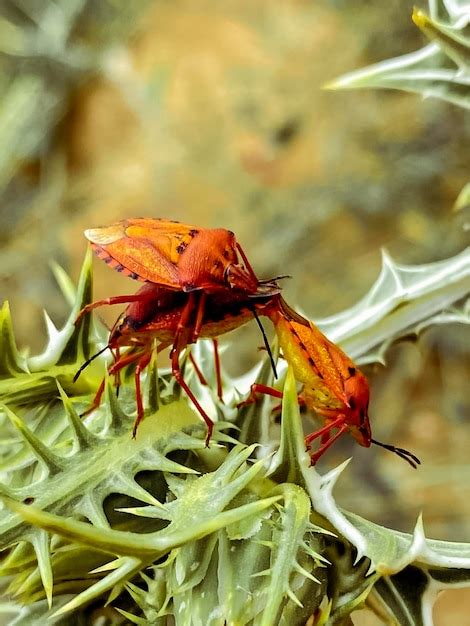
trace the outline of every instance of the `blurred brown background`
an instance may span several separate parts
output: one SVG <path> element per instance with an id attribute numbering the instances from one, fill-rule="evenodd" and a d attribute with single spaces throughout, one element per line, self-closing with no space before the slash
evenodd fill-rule
<path id="1" fill-rule="evenodd" d="M 447 257 L 463 249 L 463 215 L 451 212 L 454 201 L 469 178 L 469 120 L 461 109 L 396 91 L 323 92 L 320 86 L 343 72 L 420 48 L 425 41 L 410 20 L 412 1 L 348 2 L 341 0 L 293 1 L 231 0 L 219 3 L 213 1 L 35 0 L 3 0 L 0 11 L 0 296 L 11 300 L 19 345 L 40 349 L 44 342 L 43 306 L 60 325 L 68 312 L 47 264 L 55 259 L 76 279 L 86 247 L 83 229 L 131 216 L 161 216 L 206 226 L 222 226 L 235 231 L 260 277 L 291 273 L 284 286 L 287 299 L 316 319 L 348 307 L 367 291 L 380 270 L 380 247 L 385 245 L 397 261 L 419 264 Z M 427 332 L 417 345 L 403 344 L 391 349 L 388 367 L 369 368 L 373 390 L 372 418 L 376 437 L 411 449 L 421 457 L 424 466 L 416 473 L 390 454 L 359 449 L 352 440 L 336 446 L 322 465 L 334 465 L 350 454 L 355 457 L 337 492 L 341 504 L 375 521 L 410 532 L 418 513 L 423 510 L 426 532 L 432 537 L 470 541 L 468 519 L 470 511 L 468 361 L 470 337 L 467 327 L 442 327 Z M 96 297 L 135 290 L 135 284 L 96 261 Z M 238 331 L 246 345 L 231 351 L 227 368 L 235 372 L 253 363 L 253 343 L 260 341 L 251 329 Z"/>

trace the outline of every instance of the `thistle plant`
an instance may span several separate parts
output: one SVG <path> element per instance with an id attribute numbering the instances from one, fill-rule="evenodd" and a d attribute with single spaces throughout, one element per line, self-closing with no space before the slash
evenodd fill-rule
<path id="1" fill-rule="evenodd" d="M 465 109 L 470 109 L 470 3 L 466 0 L 429 0 L 427 12 L 415 7 L 412 17 L 415 24 L 429 41 L 422 49 L 396 58 L 386 60 L 368 67 L 348 73 L 330 82 L 326 87 L 330 89 L 358 89 L 371 88 L 403 90 L 420 95 L 424 98 L 436 98 Z M 470 193 L 470 183 L 467 183 L 454 204 L 456 209 L 461 209 L 469 205 Z"/>
<path id="2" fill-rule="evenodd" d="M 270 405 L 252 405 L 238 410 L 234 407 L 252 382 L 271 383 L 270 364 L 266 358 L 255 371 L 233 380 L 224 371 L 225 405 L 217 399 L 210 344 L 200 340 L 193 350 L 209 384 L 202 386 L 188 359 L 184 375 L 208 412 L 218 418 L 210 447 L 205 447 L 205 428 L 169 374 L 152 358 L 144 380 L 145 417 L 134 440 L 131 435 L 135 411 L 133 376 L 123 377 L 118 398 L 113 380 L 107 379 L 103 402 L 93 413 L 81 419 L 106 371 L 105 356 L 95 360 L 75 384 L 72 379 L 82 363 L 107 342 L 102 328 L 87 316 L 74 326 L 77 313 L 92 300 L 92 258 L 87 252 L 77 288 L 58 266 L 53 270 L 71 311 L 60 331 L 45 314 L 48 340 L 45 350 L 36 356 L 17 349 L 9 306 L 5 302 L 0 312 L 0 507 L 0 571 L 4 600 L 0 607 L 1 620 L 13 626 L 44 624 L 120 624 L 196 626 L 251 625 L 351 624 L 351 612 L 365 606 L 389 624 L 431 626 L 432 605 L 440 590 L 470 585 L 470 544 L 428 539 L 420 517 L 411 535 L 380 526 L 338 506 L 333 491 L 348 462 L 323 475 L 311 466 L 304 445 L 295 381 L 291 371 L 279 360 L 284 386 L 280 425 L 274 422 Z M 384 252 L 381 274 L 367 295 L 353 308 L 318 322 L 320 329 L 359 363 L 384 361 L 389 346 L 404 337 L 417 336 L 431 325 L 469 322 L 470 250 L 429 265 L 407 266 L 397 264 Z M 468 2 L 429 0 L 429 15 L 415 11 L 415 22 L 432 42 L 421 51 L 338 79 L 333 88 L 376 86 L 408 89 L 468 107 Z M 468 204 L 468 190 L 461 195 L 458 205 Z"/>
<path id="3" fill-rule="evenodd" d="M 72 378 L 80 364 L 106 340 L 88 317 L 75 326 L 77 312 L 92 299 L 92 261 L 90 251 L 85 258 L 77 290 L 63 272 L 55 268 L 59 283 L 72 308 L 65 327 L 58 331 L 46 315 L 49 341 L 44 353 L 32 357 L 17 350 L 8 304 L 4 304 L 0 319 L 0 408 L 3 445 L 1 463 L 3 509 L 0 523 L 3 557 L 0 570 L 7 600 L 1 607 L 11 624 L 55 623 L 95 623 L 104 604 L 113 607 L 112 623 L 161 624 L 303 624 L 313 616 L 315 624 L 347 624 L 354 609 L 365 605 L 395 624 L 430 624 L 432 599 L 439 589 L 470 583 L 470 545 L 427 539 L 420 518 L 412 536 L 379 526 L 337 506 L 332 491 L 348 461 L 323 476 L 311 467 L 304 447 L 295 380 L 290 370 L 285 371 L 281 426 L 274 425 L 270 408 L 246 407 L 239 412 L 233 407 L 247 377 L 232 381 L 224 374 L 228 401 L 222 406 L 213 390 L 216 384 L 208 368 L 208 387 L 203 387 L 187 362 L 185 376 L 218 420 L 210 448 L 205 447 L 205 429 L 171 378 L 153 359 L 145 379 L 146 416 L 134 440 L 130 434 L 136 405 L 132 378 L 123 380 L 118 399 L 112 380 L 107 380 L 105 397 L 100 407 L 83 420 L 78 415 L 87 407 L 105 369 L 104 359 L 92 365 L 75 385 Z M 469 286 L 470 254 L 466 251 L 451 259 L 423 266 L 399 266 L 385 255 L 381 275 L 367 296 L 355 308 L 323 321 L 320 325 L 360 361 L 381 358 L 391 342 L 445 320 L 468 322 L 468 308 L 462 303 Z M 199 342 L 197 359 L 210 361 L 211 345 Z M 268 361 L 260 366 L 259 380 L 271 381 Z"/>

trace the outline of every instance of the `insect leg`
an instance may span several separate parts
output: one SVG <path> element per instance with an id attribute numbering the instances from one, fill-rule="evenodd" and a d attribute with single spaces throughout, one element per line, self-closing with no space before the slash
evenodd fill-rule
<path id="1" fill-rule="evenodd" d="M 201 292 L 197 306 L 197 310 L 195 323 L 193 328 L 190 342 L 194 344 L 197 340 L 201 331 L 202 326 L 204 317 L 205 307 L 207 296 L 206 292 Z"/>
<path id="2" fill-rule="evenodd" d="M 217 390 L 217 394 L 219 399 L 223 404 L 223 390 L 222 383 L 221 370 L 220 357 L 218 347 L 218 340 L 214 338 L 213 340 L 214 358 L 215 372 L 216 376 Z"/>
<path id="3" fill-rule="evenodd" d="M 193 355 L 190 349 L 191 348 L 188 348 L 189 352 L 189 358 L 193 366 L 197 376 L 199 380 L 202 385 L 208 386 L 207 380 L 206 380 Z"/>
<path id="4" fill-rule="evenodd" d="M 136 392 L 137 414 L 133 427 L 132 435 L 135 439 L 138 426 L 144 417 L 144 411 L 141 388 L 141 384 L 140 375 L 142 370 L 146 368 L 149 363 L 151 359 L 152 354 L 152 350 L 149 350 L 148 352 L 142 355 L 136 366 L 135 373 L 135 386 Z"/>
<path id="5" fill-rule="evenodd" d="M 91 404 L 88 409 L 81 413 L 79 417 L 83 417 L 89 414 L 93 411 L 100 406 L 105 386 L 105 381 L 104 377 L 100 384 Z"/>
<path id="6" fill-rule="evenodd" d="M 131 354 L 127 354 L 122 357 L 116 360 L 108 369 L 108 374 L 117 376 L 120 370 L 137 359 L 141 353 L 132 352 Z M 82 417 L 87 415 L 100 406 L 102 397 L 104 391 L 105 385 L 105 379 L 103 379 L 101 383 L 89 408 L 81 414 Z"/>
<path id="7" fill-rule="evenodd" d="M 314 465 L 318 460 L 331 445 L 347 430 L 347 425 L 343 424 L 338 431 L 338 432 L 328 439 L 326 441 L 315 453 L 311 454 L 311 464 Z"/>
<path id="8" fill-rule="evenodd" d="M 196 304 L 195 301 L 197 292 L 190 292 L 187 301 L 182 310 L 176 329 L 173 343 L 173 347 L 170 354 L 170 359 L 177 346 L 179 346 L 179 353 L 188 345 L 188 332 L 191 338 L 193 331 L 189 331 L 190 327 L 190 320 Z M 185 339 L 183 341 L 183 335 L 186 335 Z"/>
<path id="9" fill-rule="evenodd" d="M 120 388 L 121 384 L 121 380 L 120 373 L 118 370 L 115 375 L 115 377 L 116 397 L 120 396 L 119 395 Z M 120 349 L 118 346 L 115 350 L 115 354 L 114 356 L 115 362 L 120 360 L 121 356 Z"/>
<path id="10" fill-rule="evenodd" d="M 208 447 L 213 430 L 214 423 L 204 410 L 184 380 L 179 364 L 179 356 L 182 350 L 186 345 L 182 345 L 174 344 L 170 356 L 171 358 L 172 372 L 176 380 L 191 400 L 204 420 L 207 426 L 207 433 L 205 442 L 207 447 Z"/>
<path id="11" fill-rule="evenodd" d="M 310 434 L 305 437 L 305 443 L 308 448 L 310 443 L 317 438 L 321 437 L 325 434 L 329 434 L 330 430 L 334 428 L 343 426 L 345 422 L 345 415 L 340 415 L 337 419 L 327 424 L 322 428 Z"/>
<path id="12" fill-rule="evenodd" d="M 221 376 L 220 365 L 220 360 L 218 350 L 218 343 L 217 339 L 213 339 L 214 349 L 214 353 L 215 369 L 217 389 L 217 394 L 219 399 L 223 404 L 223 397 Z M 202 385 L 208 386 L 208 383 L 194 357 L 190 349 L 189 351 L 189 358 L 194 368 L 196 374 L 199 380 Z"/>
<path id="13" fill-rule="evenodd" d="M 85 306 L 79 313 L 75 321 L 75 326 L 82 319 L 84 315 L 90 312 L 96 308 L 106 305 L 110 305 L 134 302 L 143 301 L 150 298 L 148 294 L 143 294 L 135 293 L 137 294 L 110 297 L 91 303 Z"/>
<path id="14" fill-rule="evenodd" d="M 172 341 L 163 341 L 159 343 L 157 347 L 157 354 L 158 354 L 171 345 L 172 345 Z"/>
<path id="15" fill-rule="evenodd" d="M 125 367 L 139 359 L 142 355 L 142 350 L 134 352 L 134 351 L 129 352 L 124 355 L 117 361 L 107 370 L 110 375 L 114 375 L 116 374 Z"/>
<path id="16" fill-rule="evenodd" d="M 241 256 L 246 269 L 249 273 L 254 281 L 258 284 L 258 280 L 250 263 L 249 262 L 247 257 L 239 243 L 237 241 L 236 245 L 237 249 Z"/>
<path id="17" fill-rule="evenodd" d="M 282 399 L 283 393 L 271 387 L 261 384 L 255 383 L 250 386 L 250 394 L 246 400 L 238 404 L 237 407 L 238 408 L 252 404 L 256 402 L 257 398 L 257 394 L 269 395 L 273 397 Z"/>

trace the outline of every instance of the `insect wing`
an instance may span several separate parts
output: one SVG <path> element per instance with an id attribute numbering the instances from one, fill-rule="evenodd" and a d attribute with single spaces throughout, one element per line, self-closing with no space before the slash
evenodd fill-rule
<path id="1" fill-rule="evenodd" d="M 309 388 L 316 398 L 315 404 L 322 405 L 326 408 L 334 408 L 342 405 L 344 398 L 342 380 L 331 359 L 327 340 L 319 330 L 312 324 L 308 327 L 291 320 L 289 329 L 302 354 L 303 368 L 305 369 L 304 378 L 305 389 Z"/>
<path id="2" fill-rule="evenodd" d="M 315 374 L 318 379 L 315 386 L 326 388 L 340 401 L 344 403 L 344 378 L 342 374 L 342 368 L 338 368 L 341 357 L 348 358 L 337 346 L 327 339 L 323 333 L 310 321 L 304 318 L 289 306 L 282 297 L 278 297 L 280 318 L 288 328 L 294 342 L 301 350 L 304 367 L 309 369 L 311 374 L 305 371 L 303 382 L 311 385 L 310 375 Z"/>
<path id="3" fill-rule="evenodd" d="M 349 363 L 352 363 L 341 350 L 340 348 L 326 338 L 324 334 L 310 321 L 310 332 L 306 337 L 307 349 L 314 359 L 316 366 L 329 388 L 331 389 L 338 399 L 344 401 L 344 378 L 343 371 L 347 368 L 343 360 L 345 357 Z"/>
<path id="4" fill-rule="evenodd" d="M 109 226 L 86 230 L 85 235 L 92 245 L 98 256 L 115 269 L 136 280 L 152 282 L 169 288 L 176 289 L 180 288 L 179 274 L 177 264 L 182 253 L 198 231 L 195 227 L 170 221 L 149 218 L 127 219 Z"/>

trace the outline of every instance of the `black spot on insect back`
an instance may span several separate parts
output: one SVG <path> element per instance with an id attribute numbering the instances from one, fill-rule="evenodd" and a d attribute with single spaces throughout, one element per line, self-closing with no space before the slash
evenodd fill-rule
<path id="1" fill-rule="evenodd" d="M 348 367 L 348 370 L 349 374 L 351 377 L 355 375 L 356 373 L 356 368 L 354 367 Z"/>

